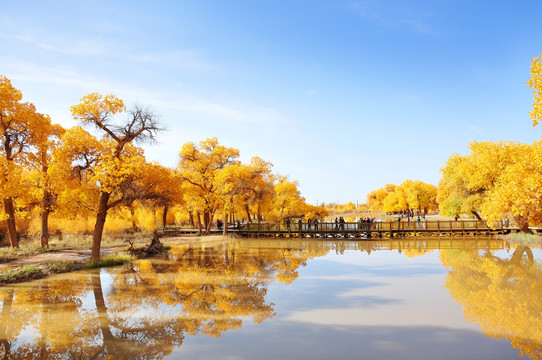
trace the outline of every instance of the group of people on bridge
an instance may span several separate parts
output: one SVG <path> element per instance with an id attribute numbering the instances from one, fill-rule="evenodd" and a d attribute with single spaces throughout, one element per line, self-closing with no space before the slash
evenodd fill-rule
<path id="1" fill-rule="evenodd" d="M 297 221 L 297 230 L 302 230 L 304 229 L 309 231 L 313 230 L 329 230 L 330 222 L 326 222 L 320 221 L 316 218 L 314 219 L 308 218 L 305 223 L 300 217 Z M 369 228 L 372 228 L 374 223 L 376 222 L 376 219 L 367 217 L 358 219 L 354 222 L 347 222 L 342 216 L 335 218 L 334 222 L 330 223 L 335 225 L 333 225 L 333 230 L 345 230 L 345 224 L 357 224 L 359 229 L 363 228 L 362 224 L 369 224 Z M 291 222 L 290 218 L 285 218 L 284 223 L 289 231 L 291 228 Z M 321 228 L 318 228 L 319 224 L 321 223 Z M 351 225 L 348 229 L 352 229 Z"/>

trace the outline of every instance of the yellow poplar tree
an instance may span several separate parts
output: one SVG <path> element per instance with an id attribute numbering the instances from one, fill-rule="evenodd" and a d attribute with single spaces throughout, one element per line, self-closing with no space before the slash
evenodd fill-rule
<path id="1" fill-rule="evenodd" d="M 47 132 L 46 128 L 51 125 L 49 116 L 37 113 L 33 104 L 26 102 L 22 102 L 22 93 L 14 87 L 6 77 L 0 75 L 0 165 L 1 169 L 0 190 L 2 194 L 6 224 L 11 244 L 14 248 L 19 246 L 15 220 L 16 209 L 14 205 L 15 198 L 26 194 L 28 190 L 23 187 L 19 181 L 21 173 L 28 160 L 28 155 L 33 149 L 39 139 Z"/>
<path id="2" fill-rule="evenodd" d="M 419 180 L 405 180 L 400 186 L 403 190 L 406 197 L 406 201 L 409 205 L 409 209 L 416 209 L 420 212 L 424 212 L 426 213 L 430 210 L 436 210 L 437 206 L 436 199 L 437 189 L 434 185 L 425 183 Z"/>
<path id="3" fill-rule="evenodd" d="M 161 130 L 155 116 L 149 111 L 137 106 L 127 111 L 123 101 L 113 95 L 103 96 L 97 93 L 92 93 L 83 97 L 80 103 L 71 107 L 72 114 L 75 119 L 103 133 L 104 137 L 102 141 L 105 145 L 102 152 L 94 166 L 94 171 L 87 174 L 99 183 L 99 195 L 91 255 L 92 259 L 99 259 L 102 236 L 108 210 L 127 200 L 139 196 L 133 187 L 134 178 L 144 162 L 142 150 L 132 146 L 132 142 L 154 141 L 156 133 Z M 118 198 L 111 197 L 118 193 Z M 121 119 L 118 115 L 124 115 Z"/>
<path id="4" fill-rule="evenodd" d="M 367 195 L 367 205 L 372 213 L 378 211 L 383 211 L 384 201 L 388 194 L 395 191 L 396 185 L 392 184 L 385 184 L 387 185 L 383 188 L 378 189 L 371 192 Z"/>
<path id="5" fill-rule="evenodd" d="M 383 205 L 382 210 L 387 213 L 390 212 L 394 212 L 409 209 L 410 207 L 407 201 L 407 197 L 404 191 L 404 189 L 399 186 L 395 188 L 395 190 L 387 194 L 386 198 L 383 201 Z"/>
<path id="6" fill-rule="evenodd" d="M 217 137 L 213 137 L 200 142 L 198 146 L 191 142 L 184 144 L 180 152 L 180 160 L 178 168 L 181 179 L 188 184 L 184 198 L 190 208 L 195 209 L 200 230 L 200 234 L 204 234 L 201 224 L 201 216 L 202 214 L 205 228 L 205 233 L 208 234 L 216 211 L 222 207 L 224 199 L 221 192 L 221 179 L 220 174 L 223 169 L 229 165 L 238 164 L 239 150 L 219 145 Z"/>
<path id="7" fill-rule="evenodd" d="M 305 199 L 301 195 L 299 190 L 297 181 L 289 181 L 286 176 L 278 176 L 278 179 L 275 185 L 275 193 L 273 210 L 271 216 L 276 220 L 282 220 L 291 217 L 298 217 L 304 214 L 302 207 L 305 203 Z"/>
<path id="8" fill-rule="evenodd" d="M 437 200 L 440 205 L 440 211 L 446 215 L 457 215 L 461 213 L 472 213 L 481 221 L 480 213 L 483 204 L 506 168 L 514 163 L 522 153 L 523 146 L 513 142 L 475 142 L 469 143 L 470 155 L 464 156 L 454 154 L 449 158 L 445 166 L 441 169 L 442 177 L 438 189 Z"/>
<path id="9" fill-rule="evenodd" d="M 164 231 L 167 224 L 167 217 L 169 209 L 173 206 L 183 204 L 183 195 L 180 176 L 174 171 L 155 162 L 145 164 L 142 170 L 141 189 L 140 199 L 162 209 L 162 226 Z"/>
<path id="10" fill-rule="evenodd" d="M 513 145 L 515 155 L 509 155 L 513 158 L 512 163 L 505 167 L 494 186 L 489 192 L 485 202 L 482 205 L 482 210 L 487 219 L 490 223 L 498 221 L 504 218 L 513 218 L 522 231 L 527 233 L 531 232 L 528 225 L 537 226 L 542 222 L 542 194 L 541 190 L 542 178 L 542 140 L 538 140 L 531 145 L 517 144 Z"/>
<path id="11" fill-rule="evenodd" d="M 60 139 L 65 130 L 59 124 L 52 124 L 45 118 L 43 124 L 41 131 L 35 137 L 35 150 L 28 155 L 28 164 L 35 172 L 33 188 L 38 201 L 40 210 L 41 236 L 41 247 L 48 247 L 49 231 L 49 216 L 55 206 L 55 199 L 56 195 L 53 189 L 53 182 L 56 180 L 52 178 L 49 168 L 53 160 L 53 153 L 60 145 Z"/>
<path id="12" fill-rule="evenodd" d="M 250 214 L 251 210 L 255 213 L 258 222 L 262 221 L 262 214 L 272 212 L 274 191 L 274 184 L 275 176 L 270 172 L 273 164 L 258 157 L 253 157 L 248 165 L 245 166 L 245 171 L 243 174 L 244 202 L 244 208 L 249 222 L 253 221 Z"/>

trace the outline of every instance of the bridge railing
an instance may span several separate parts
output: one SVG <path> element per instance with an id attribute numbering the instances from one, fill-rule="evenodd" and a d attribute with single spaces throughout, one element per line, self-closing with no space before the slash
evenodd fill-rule
<path id="1" fill-rule="evenodd" d="M 393 221 L 366 223 L 353 222 L 337 223 L 332 222 L 306 223 L 293 222 L 289 224 L 285 223 L 250 223 L 240 224 L 239 230 L 250 232 L 305 232 L 314 233 L 327 232 L 325 233 L 342 232 L 370 231 L 369 230 L 384 232 L 382 231 L 454 231 L 465 230 L 465 231 L 493 229 L 502 229 L 508 227 L 502 222 L 498 222 L 489 227 L 486 221 L 480 220 L 460 220 L 456 221 L 440 220 L 433 220 L 429 221 L 425 220 L 409 220 L 411 221 L 402 220 L 400 221 Z"/>
<path id="2" fill-rule="evenodd" d="M 428 221 L 424 220 L 416 221 L 418 220 L 401 220 L 403 221 L 375 222 L 373 227 L 380 231 L 391 230 L 424 231 L 423 230 L 431 231 L 448 230 L 470 230 L 487 229 L 488 227 L 486 221 L 472 220 L 460 220 L 456 221 L 442 220 L 432 220 Z M 500 222 L 499 224 L 494 224 L 494 228 L 502 229 Z"/>
<path id="3" fill-rule="evenodd" d="M 332 222 L 320 222 L 316 224 L 314 223 L 289 223 L 291 224 L 283 223 L 252 223 L 240 224 L 240 231 L 261 232 L 322 232 L 345 231 L 349 231 L 368 230 L 370 225 L 367 223 L 356 223 L 352 222 L 338 223 L 336 224 Z"/>

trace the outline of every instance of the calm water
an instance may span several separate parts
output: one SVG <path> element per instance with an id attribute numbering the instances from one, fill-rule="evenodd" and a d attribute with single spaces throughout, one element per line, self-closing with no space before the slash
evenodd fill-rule
<path id="1" fill-rule="evenodd" d="M 35 282 L 0 288 L 0 357 L 10 354 L 16 359 L 355 359 L 514 359 L 522 354 L 538 360 L 542 353 L 542 250 L 510 246 L 502 241 L 486 239 L 471 240 L 427 238 L 414 238 L 406 241 L 237 240 L 175 247 L 169 258 L 137 261 L 128 266 L 62 275 Z"/>

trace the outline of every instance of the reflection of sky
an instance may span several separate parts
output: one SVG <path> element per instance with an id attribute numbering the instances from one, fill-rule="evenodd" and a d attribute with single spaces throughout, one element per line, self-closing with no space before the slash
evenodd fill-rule
<path id="1" fill-rule="evenodd" d="M 409 258 L 396 252 L 380 251 L 370 254 L 355 252 L 347 252 L 343 255 L 332 254 L 323 258 L 314 260 L 312 266 L 301 273 L 298 286 L 312 289 L 304 293 L 308 298 L 325 299 L 325 303 L 313 302 L 310 309 L 291 309 L 285 319 L 291 321 L 330 326 L 439 326 L 448 328 L 475 329 L 479 326 L 465 321 L 461 307 L 453 301 L 443 286 L 447 270 L 442 267 L 438 258 L 438 252 L 433 252 L 421 257 Z"/>
<path id="2" fill-rule="evenodd" d="M 437 250 L 420 257 L 409 258 L 395 251 L 377 251 L 370 254 L 358 251 L 347 251 L 342 255 L 333 253 L 307 262 L 307 266 L 298 269 L 299 277 L 290 286 L 277 283 L 270 285 L 266 300 L 275 303 L 276 317 L 256 325 L 249 319 L 245 320 L 241 329 L 224 333 L 220 339 L 210 339 L 204 336 L 187 337 L 182 347 L 172 354 L 171 359 L 178 357 L 194 359 L 299 359 L 303 358 L 320 359 L 504 359 L 518 358 L 518 351 L 512 348 L 508 341 L 499 341 L 485 336 L 479 330 L 479 325 L 466 321 L 461 306 L 455 303 L 443 286 L 448 270 L 441 265 Z"/>

